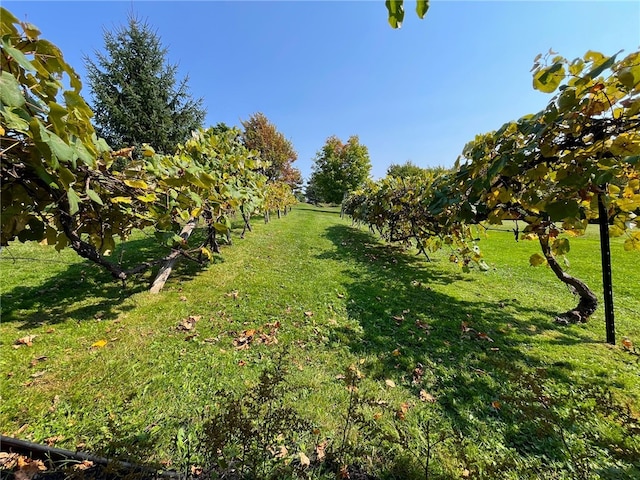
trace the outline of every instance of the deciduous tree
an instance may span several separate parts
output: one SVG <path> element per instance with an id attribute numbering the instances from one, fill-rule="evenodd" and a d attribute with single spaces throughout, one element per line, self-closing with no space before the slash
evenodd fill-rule
<path id="1" fill-rule="evenodd" d="M 345 144 L 337 136 L 332 136 L 327 139 L 325 144 L 315 157 L 312 174 L 309 182 L 313 187 L 315 193 L 321 201 L 332 203 L 340 203 L 346 194 L 363 185 L 370 175 L 371 164 L 367 147 L 361 144 L 357 136 L 351 136 Z"/>
<path id="2" fill-rule="evenodd" d="M 289 185 L 292 190 L 299 190 L 302 184 L 301 172 L 292 165 L 297 159 L 297 154 L 292 144 L 268 119 L 262 112 L 254 113 L 248 120 L 242 122 L 244 129 L 242 137 L 247 148 L 259 151 L 262 160 L 269 163 L 263 172 L 271 182 L 283 182 Z"/>

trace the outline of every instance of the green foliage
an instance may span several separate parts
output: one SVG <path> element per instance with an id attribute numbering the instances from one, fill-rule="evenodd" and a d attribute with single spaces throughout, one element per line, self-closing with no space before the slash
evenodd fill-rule
<path id="1" fill-rule="evenodd" d="M 263 205 L 264 210 L 267 212 L 277 211 L 279 215 L 285 212 L 298 202 L 289 184 L 282 182 L 272 182 L 267 184 L 265 191 L 265 195 Z"/>
<path id="2" fill-rule="evenodd" d="M 362 189 L 352 192 L 343 203 L 344 212 L 349 215 L 357 222 L 366 224 L 388 242 L 399 242 L 407 246 L 414 244 L 420 253 L 427 255 L 444 247 L 450 250 L 450 261 L 459 264 L 466 272 L 474 265 L 486 268 L 478 247 L 470 244 L 469 239 L 475 238 L 477 231 L 469 225 L 455 220 L 453 214 L 456 207 L 454 203 L 440 207 L 433 207 L 441 195 L 439 187 L 448 181 L 448 177 L 425 171 L 421 176 L 413 176 L 405 178 L 389 176 L 376 183 L 370 183 Z"/>
<path id="3" fill-rule="evenodd" d="M 3 96 L 0 111 L 3 146 L 1 164 L 2 186 L 2 245 L 17 237 L 22 240 L 44 240 L 60 249 L 66 246 L 68 238 L 62 233 L 70 217 L 79 218 L 78 228 L 91 234 L 91 227 L 85 227 L 86 223 L 101 223 L 95 213 L 96 207 L 107 204 L 103 226 L 109 227 L 108 221 L 118 208 L 106 200 L 105 191 L 118 196 L 129 189 L 121 180 L 113 182 L 104 175 L 113 160 L 108 144 L 97 137 L 91 122 L 92 112 L 80 95 L 81 82 L 74 70 L 65 62 L 59 49 L 46 40 L 39 38 L 40 32 L 31 25 L 19 22 L 11 13 L 2 9 L 2 68 Z M 72 90 L 62 90 L 65 77 Z M 142 219 L 131 219 L 134 225 L 145 224 Z"/>
<path id="4" fill-rule="evenodd" d="M 92 93 L 97 131 L 114 148 L 135 146 L 139 148 L 146 143 L 154 146 L 159 152 L 173 153 L 176 145 L 187 140 L 191 132 L 201 126 L 205 116 L 202 99 L 194 100 L 189 93 L 187 77 L 178 82 L 176 78 L 177 65 L 166 64 L 167 49 L 162 46 L 161 39 L 148 24 L 133 16 L 128 19 L 128 23 L 115 31 L 104 31 L 105 52 L 95 51 L 95 59 L 85 57 L 89 85 Z"/>
<path id="5" fill-rule="evenodd" d="M 236 396 L 224 391 L 217 392 L 210 398 L 216 404 L 204 422 L 202 437 L 199 442 L 201 453 L 207 467 L 215 478 L 224 478 L 231 474 L 245 478 L 266 479 L 287 477 L 291 478 L 306 478 L 303 472 L 309 466 L 307 454 L 299 447 L 312 439 L 313 424 L 302 417 L 293 406 L 291 399 L 295 397 L 295 387 L 288 376 L 283 354 L 275 360 L 274 366 L 265 368 L 261 373 L 258 383 L 240 396 Z M 307 465 L 302 465 L 299 459 L 307 457 Z M 299 469 L 301 476 L 295 475 Z"/>
<path id="6" fill-rule="evenodd" d="M 309 183 L 312 187 L 312 191 L 316 193 L 320 200 L 329 203 L 341 203 L 346 194 L 362 186 L 369 177 L 371 168 L 371 164 L 367 147 L 360 144 L 357 136 L 351 136 L 345 144 L 337 136 L 332 136 L 327 139 L 325 145 L 315 156 L 312 174 Z"/>
<path id="7" fill-rule="evenodd" d="M 2 182 L 2 246 L 13 240 L 46 242 L 60 250 L 69 245 L 80 255 L 106 268 L 114 278 L 124 280 L 161 262 L 164 258 L 150 258 L 127 270 L 107 257 L 114 250 L 116 238 L 125 239 L 135 230 L 152 227 L 159 242 L 188 257 L 212 258 L 211 250 L 218 251 L 216 234 L 228 234 L 232 215 L 246 207 L 249 215 L 260 206 L 264 195 L 265 178 L 258 172 L 263 166 L 256 152 L 249 151 L 242 142 L 239 130 L 222 128 L 194 131 L 183 143 L 173 146 L 171 155 L 158 154 L 149 144 L 143 144 L 136 158 L 132 159 L 133 146 L 113 152 L 107 143 L 98 137 L 91 122 L 92 112 L 80 95 L 81 82 L 55 46 L 41 39 L 35 27 L 18 22 L 8 11 L 2 10 L 2 81 L 1 132 L 8 146 L 2 150 L 1 168 Z M 203 243 L 190 246 L 186 238 L 200 220 L 207 226 L 208 234 Z M 112 169 L 113 160 L 123 159 L 122 168 Z M 64 91 L 63 74 L 72 89 Z M 57 103 L 61 96 L 65 103 Z"/>
<path id="8" fill-rule="evenodd" d="M 640 236 L 634 229 L 636 214 L 640 209 L 640 176 L 637 166 L 640 147 L 640 52 L 634 52 L 621 60 L 590 51 L 582 58 L 569 61 L 550 52 L 546 57 L 536 57 L 533 73 L 535 87 L 547 92 L 559 91 L 543 111 L 506 124 L 497 131 L 478 136 L 466 146 L 453 172 L 432 182 L 385 180 L 354 195 L 345 202 L 345 211 L 375 228 L 388 240 L 415 241 L 420 250 L 439 248 L 444 245 L 458 245 L 458 251 L 451 255 L 451 260 L 460 262 L 466 268 L 472 259 L 482 266 L 477 248 L 466 245 L 478 235 L 468 226 L 480 224 L 500 225 L 507 220 L 525 223 L 522 232 L 516 222 L 515 238 L 538 239 L 543 252 L 530 258 L 530 265 L 548 264 L 559 278 L 580 295 L 580 305 L 561 317 L 573 321 L 586 321 L 596 308 L 597 299 L 586 284 L 564 272 L 556 258 L 570 252 L 569 238 L 559 238 L 559 234 L 574 236 L 583 234 L 589 222 L 598 218 L 598 197 L 604 200 L 612 225 L 610 229 L 612 236 L 628 235 L 625 250 L 636 250 Z"/>
<path id="9" fill-rule="evenodd" d="M 388 21 L 393 29 L 401 27 L 404 16 L 404 0 L 386 0 L 385 4 L 388 11 Z M 429 0 L 416 0 L 416 13 L 420 19 L 423 19 L 429 8 Z"/>
<path id="10" fill-rule="evenodd" d="M 443 167 L 433 167 L 423 168 L 414 164 L 410 161 L 407 161 L 403 164 L 391 164 L 387 169 L 386 175 L 392 177 L 404 178 L 425 176 L 427 179 L 434 176 L 445 173 L 447 169 Z"/>
<path id="11" fill-rule="evenodd" d="M 259 112 L 242 122 L 243 128 L 242 137 L 247 148 L 258 151 L 262 160 L 265 164 L 263 171 L 269 182 L 279 181 L 286 183 L 294 190 L 299 190 L 302 180 L 300 171 L 291 165 L 297 160 L 297 154 L 292 144 L 267 118 L 263 113 Z"/>

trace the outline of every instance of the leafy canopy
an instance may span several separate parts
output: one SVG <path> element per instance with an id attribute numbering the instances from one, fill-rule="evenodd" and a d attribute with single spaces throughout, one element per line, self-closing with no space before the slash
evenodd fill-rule
<path id="1" fill-rule="evenodd" d="M 357 136 L 351 136 L 345 144 L 337 136 L 332 136 L 327 139 L 325 144 L 315 157 L 312 174 L 309 182 L 315 195 L 322 201 L 332 203 L 340 203 L 346 194 L 362 186 L 369 177 L 371 169 L 371 164 L 367 147 L 361 144 Z"/>
<path id="2" fill-rule="evenodd" d="M 386 175 L 391 177 L 402 178 L 407 178 L 415 176 L 420 177 L 424 177 L 426 178 L 433 174 L 441 174 L 446 172 L 445 167 L 433 167 L 423 168 L 416 165 L 409 160 L 402 164 L 391 164 L 387 169 Z"/>
<path id="3" fill-rule="evenodd" d="M 166 63 L 167 49 L 162 46 L 161 39 L 148 24 L 134 17 L 130 17 L 127 24 L 114 31 L 104 31 L 105 52 L 95 51 L 95 60 L 85 56 L 89 86 L 92 93 L 97 131 L 114 149 L 129 146 L 139 147 L 146 143 L 152 145 L 158 152 L 171 153 L 177 144 L 186 140 L 191 132 L 202 125 L 205 115 L 201 99 L 194 100 L 188 92 L 188 78 L 176 81 L 177 66 Z"/>
<path id="4" fill-rule="evenodd" d="M 500 225 L 505 220 L 516 220 L 515 237 L 539 241 L 543 253 L 531 256 L 530 265 L 549 264 L 556 276 L 580 295 L 580 305 L 564 315 L 572 321 L 586 321 L 596 308 L 597 298 L 584 283 L 564 272 L 556 258 L 570 251 L 570 236 L 583 234 L 589 222 L 599 217 L 598 201 L 603 201 L 612 236 L 626 235 L 625 250 L 640 250 L 640 232 L 635 227 L 640 205 L 640 51 L 633 52 L 622 59 L 589 50 L 583 57 L 570 61 L 551 52 L 536 58 L 533 70 L 533 87 L 548 93 L 557 92 L 544 110 L 504 124 L 499 130 L 476 136 L 464 149 L 454 171 L 430 181 L 389 177 L 350 196 L 345 203 L 345 211 L 376 229 L 387 239 L 393 241 L 414 241 L 423 253 L 449 245 L 452 249 L 450 259 L 461 264 L 466 271 L 473 264 L 486 268 L 473 241 L 477 234 L 474 225 Z"/>
<path id="5" fill-rule="evenodd" d="M 158 154 L 151 146 L 143 145 L 139 156 L 126 162 L 126 168 L 117 171 L 110 168 L 115 158 L 131 155 L 132 147 L 113 152 L 107 143 L 96 135 L 91 120 L 93 113 L 80 94 L 82 85 L 77 74 L 65 61 L 59 49 L 40 37 L 40 32 L 32 25 L 20 22 L 4 8 L 0 16 L 1 50 L 0 131 L 3 141 L 0 158 L 1 198 L 1 246 L 13 240 L 44 242 L 59 249 L 69 246 L 82 256 L 104 267 L 116 278 L 123 280 L 158 263 L 152 259 L 127 271 L 107 256 L 114 249 L 116 236 L 124 239 L 135 229 L 153 227 L 159 241 L 189 256 L 195 251 L 206 257 L 212 256 L 207 246 L 215 246 L 215 234 L 229 232 L 231 214 L 249 203 L 253 212 L 264 199 L 265 177 L 258 173 L 262 166 L 258 153 L 247 150 L 237 129 L 211 129 L 194 131 L 184 143 L 175 145 L 173 155 Z M 200 221 L 206 224 L 209 234 L 203 244 L 191 247 L 176 233 Z"/>
<path id="6" fill-rule="evenodd" d="M 293 189 L 299 189 L 302 182 L 301 172 L 292 165 L 297 159 L 297 154 L 292 144 L 268 119 L 262 112 L 254 113 L 248 120 L 242 122 L 244 129 L 242 137 L 247 148 L 258 151 L 263 161 L 267 162 L 264 171 L 269 181 L 280 181 L 286 183 Z"/>

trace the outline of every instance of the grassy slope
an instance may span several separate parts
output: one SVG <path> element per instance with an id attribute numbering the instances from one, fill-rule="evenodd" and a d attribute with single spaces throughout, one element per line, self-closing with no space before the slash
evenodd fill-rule
<path id="1" fill-rule="evenodd" d="M 199 273 L 187 268 L 171 279 L 162 294 L 154 296 L 138 289 L 123 291 L 95 268 L 79 261 L 71 251 L 57 255 L 40 246 L 13 246 L 1 252 L 2 319 L 0 353 L 0 432 L 39 441 L 58 436 L 57 446 L 69 448 L 79 444 L 109 452 L 140 450 L 141 457 L 180 463 L 173 438 L 180 427 L 197 430 L 204 411 L 215 408 L 218 389 L 240 393 L 254 385 L 261 369 L 272 363 L 276 351 L 288 350 L 291 382 L 296 385 L 295 407 L 318 426 L 322 437 L 338 438 L 349 395 L 339 377 L 350 364 L 358 364 L 365 377 L 359 390 L 378 400 L 385 415 L 379 422 L 393 427 L 395 410 L 409 407 L 407 423 L 427 416 L 438 420 L 439 428 L 458 431 L 457 437 L 441 444 L 439 472 L 454 476 L 464 469 L 490 476 L 497 471 L 529 472 L 582 459 L 616 457 L 607 464 L 615 476 L 636 473 L 626 457 L 639 443 L 597 409 L 603 394 L 589 391 L 589 385 L 610 387 L 620 404 L 628 404 L 637 415 L 640 403 L 638 355 L 605 344 L 602 307 L 588 325 L 557 327 L 551 320 L 575 301 L 546 268 L 528 268 L 528 257 L 538 249 L 532 242 L 515 243 L 509 233 L 493 232 L 481 244 L 491 271 L 464 275 L 441 254 L 430 263 L 390 246 L 381 245 L 364 230 L 353 228 L 333 210 L 300 206 L 283 219 L 255 227 L 255 231 L 222 252 L 224 260 Z M 622 252 L 621 241 L 613 241 L 614 278 L 618 336 L 640 342 L 637 254 Z M 597 234 L 572 240 L 571 271 L 599 292 L 601 288 Z M 237 349 L 233 342 L 249 330 L 271 334 L 277 321 L 277 345 L 253 343 L 248 349 Z M 571 424 L 571 410 L 584 413 L 591 407 L 594 421 L 564 437 L 556 433 Z M 175 328 L 190 315 L 201 317 L 196 326 L 197 338 Z M 16 338 L 36 334 L 32 347 L 12 348 Z M 421 389 L 435 397 L 436 403 L 420 402 Z M 127 249 L 148 248 L 144 237 Z M 597 432 L 606 442 L 589 441 L 589 432 Z M 40 258 L 38 262 L 9 259 L 13 257 Z M 109 341 L 103 348 L 91 346 L 101 339 Z M 462 321 L 474 330 L 461 332 Z"/>

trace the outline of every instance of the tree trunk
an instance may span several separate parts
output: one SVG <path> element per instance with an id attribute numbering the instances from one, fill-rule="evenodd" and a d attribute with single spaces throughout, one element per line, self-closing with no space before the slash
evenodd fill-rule
<path id="1" fill-rule="evenodd" d="M 248 230 L 250 232 L 252 231 L 249 219 L 250 219 L 250 215 L 245 214 L 244 206 L 242 204 L 240 207 L 241 214 L 244 222 L 244 225 L 242 233 L 240 236 L 241 239 L 244 239 L 245 232 Z"/>
<path id="2" fill-rule="evenodd" d="M 164 286 L 180 253 L 180 249 L 176 249 L 166 258 L 166 262 L 160 269 L 150 289 L 150 292 L 155 294 L 160 292 Z M 180 235 L 184 240 L 187 240 L 195 228 L 197 221 L 196 219 L 191 219 L 183 228 Z"/>
<path id="3" fill-rule="evenodd" d="M 580 280 L 564 272 L 552 253 L 549 243 L 549 235 L 539 236 L 539 241 L 544 255 L 549 265 L 559 280 L 568 285 L 572 292 L 580 297 L 579 303 L 575 308 L 564 313 L 556 317 L 556 322 L 564 324 L 573 323 L 586 323 L 591 315 L 594 313 L 598 305 L 598 301 L 596 296 L 586 284 Z"/>

